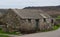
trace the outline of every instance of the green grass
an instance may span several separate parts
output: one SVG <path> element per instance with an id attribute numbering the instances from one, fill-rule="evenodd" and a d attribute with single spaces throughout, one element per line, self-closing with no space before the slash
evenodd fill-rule
<path id="1" fill-rule="evenodd" d="M 57 16 L 57 18 L 60 18 L 60 16 Z"/>
<path id="2" fill-rule="evenodd" d="M 57 16 L 55 19 L 58 20 L 56 19 L 60 19 L 60 16 Z"/>
<path id="3" fill-rule="evenodd" d="M 10 34 L 17 35 L 22 33 L 16 32 L 6 32 L 0 31 L 0 34 Z"/>
<path id="4" fill-rule="evenodd" d="M 10 37 L 7 35 L 0 35 L 0 37 Z"/>
<path id="5" fill-rule="evenodd" d="M 19 32 L 3 32 L 1 28 L 0 29 L 0 34 L 10 34 L 17 35 L 22 33 Z"/>
<path id="6" fill-rule="evenodd" d="M 58 26 L 53 26 L 53 30 L 57 30 L 56 29 L 60 28 L 60 25 L 56 25 Z"/>
<path id="7" fill-rule="evenodd" d="M 55 30 L 58 29 L 60 27 L 60 23 L 52 28 Z M 60 20 L 60 16 L 57 16 L 55 19 L 56 21 L 59 20 Z"/>

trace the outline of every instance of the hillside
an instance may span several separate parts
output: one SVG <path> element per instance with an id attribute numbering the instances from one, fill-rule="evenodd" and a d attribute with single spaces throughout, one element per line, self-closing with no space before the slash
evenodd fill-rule
<path id="1" fill-rule="evenodd" d="M 47 14 L 51 15 L 55 17 L 59 15 L 60 15 L 60 6 L 46 6 L 42 7 L 26 7 L 22 9 L 32 9 L 41 10 L 45 12 L 43 13 L 49 13 Z"/>

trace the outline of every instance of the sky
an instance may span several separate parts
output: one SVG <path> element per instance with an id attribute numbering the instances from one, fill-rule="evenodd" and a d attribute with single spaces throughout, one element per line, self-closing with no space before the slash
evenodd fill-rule
<path id="1" fill-rule="evenodd" d="M 60 5 L 60 0 L 0 0 L 0 8 L 22 8 L 30 6 L 53 6 Z"/>

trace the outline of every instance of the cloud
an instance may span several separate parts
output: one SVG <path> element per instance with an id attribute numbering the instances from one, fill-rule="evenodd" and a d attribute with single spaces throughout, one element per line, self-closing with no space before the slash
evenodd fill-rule
<path id="1" fill-rule="evenodd" d="M 45 6 L 56 5 L 60 5 L 60 0 L 0 0 L 0 8 L 22 8 L 28 6 Z"/>

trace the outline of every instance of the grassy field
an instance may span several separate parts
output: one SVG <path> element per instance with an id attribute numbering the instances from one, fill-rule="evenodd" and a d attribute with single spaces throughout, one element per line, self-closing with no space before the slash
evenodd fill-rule
<path id="1" fill-rule="evenodd" d="M 0 37 L 10 37 L 7 35 L 0 35 Z"/>

